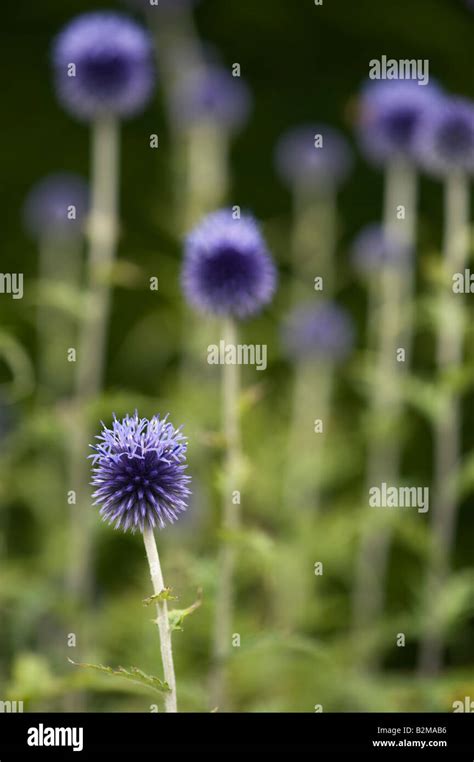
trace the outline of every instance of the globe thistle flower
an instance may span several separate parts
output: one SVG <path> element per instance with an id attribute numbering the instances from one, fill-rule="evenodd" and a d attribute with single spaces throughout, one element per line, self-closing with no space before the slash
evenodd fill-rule
<path id="1" fill-rule="evenodd" d="M 459 170 L 469 173 L 474 172 L 474 103 L 467 99 L 456 97 L 443 97 L 438 103 L 422 121 L 417 136 L 417 149 L 422 166 L 435 175 L 445 175 L 451 172 Z"/>
<path id="2" fill-rule="evenodd" d="M 292 189 L 299 188 L 314 190 L 341 186 L 346 179 L 352 167 L 353 162 L 351 150 L 346 140 L 340 132 L 326 125 L 320 124 L 304 125 L 291 129 L 281 137 L 276 147 L 275 160 L 278 173 L 284 183 Z"/>
<path id="3" fill-rule="evenodd" d="M 63 106 L 74 116 L 85 121 L 108 115 L 123 118 L 130 117 L 144 109 L 152 94 L 155 82 L 154 52 L 151 36 L 134 21 L 121 13 L 109 12 L 93 12 L 81 15 L 68 24 L 56 38 L 52 55 L 57 95 Z"/>
<path id="4" fill-rule="evenodd" d="M 185 243 L 185 254 L 182 272 L 182 285 L 187 299 L 193 306 L 202 311 L 224 316 L 242 318 L 258 313 L 271 299 L 276 287 L 276 270 L 257 222 L 251 215 L 245 214 L 239 219 L 234 219 L 232 209 L 223 209 L 207 215 L 188 236 Z"/>
<path id="5" fill-rule="evenodd" d="M 23 210 L 23 219 L 26 230 L 34 239 L 41 239 L 45 237 L 53 237 L 62 239 L 73 238 L 81 234 L 83 229 L 89 205 L 89 194 L 87 182 L 80 177 L 71 173 L 56 173 L 46 177 L 33 186 L 26 198 Z"/>
<path id="6" fill-rule="evenodd" d="M 167 419 L 155 416 L 148 420 L 135 414 L 127 417 L 120 421 L 115 416 L 111 430 L 104 425 L 97 444 L 92 446 L 96 453 L 92 455 L 93 473 L 92 485 L 98 487 L 93 495 L 96 505 L 101 505 L 100 513 L 104 520 L 118 528 L 132 531 L 165 527 L 166 522 L 173 523 L 187 507 L 189 477 L 185 474 L 187 441 L 179 429 L 175 429 Z"/>
<path id="7" fill-rule="evenodd" d="M 346 359 L 353 347 L 354 341 L 354 331 L 352 322 L 347 312 L 336 304 L 331 302 L 317 304 L 306 304 L 295 307 L 287 317 L 282 330 L 282 342 L 289 359 L 301 361 L 318 360 L 337 362 L 341 362 Z"/>
<path id="8" fill-rule="evenodd" d="M 358 234 L 354 240 L 351 249 L 351 258 L 353 267 L 362 275 L 369 275 L 380 270 L 383 266 L 398 267 L 407 265 L 412 252 L 408 246 L 404 246 L 386 233 L 383 225 L 374 223 L 364 227 Z"/>
<path id="9" fill-rule="evenodd" d="M 434 108 L 440 96 L 440 90 L 434 85 L 419 86 L 416 82 L 408 80 L 384 80 L 370 83 L 365 86 L 360 97 L 357 129 L 361 147 L 368 158 L 378 164 L 383 164 L 394 158 L 417 159 L 415 140 L 419 125 L 424 116 Z"/>
<path id="10" fill-rule="evenodd" d="M 216 124 L 229 133 L 234 133 L 244 126 L 249 114 L 251 105 L 251 97 L 246 84 L 238 77 L 234 77 L 229 70 L 222 66 L 213 63 L 209 63 L 190 71 L 177 82 L 173 95 L 172 107 L 176 121 L 184 130 L 202 122 Z"/>

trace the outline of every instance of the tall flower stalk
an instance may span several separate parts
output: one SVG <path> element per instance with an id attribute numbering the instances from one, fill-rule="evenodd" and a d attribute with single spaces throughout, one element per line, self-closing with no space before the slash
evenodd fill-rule
<path id="1" fill-rule="evenodd" d="M 70 470 L 72 484 L 76 493 L 76 503 L 72 512 L 72 527 L 76 540 L 69 567 L 69 587 L 81 598 L 87 594 L 91 579 L 92 526 L 80 509 L 86 498 L 85 486 L 87 479 L 82 453 L 90 436 L 87 424 L 87 406 L 102 388 L 111 295 L 110 286 L 112 269 L 116 254 L 118 230 L 119 160 L 119 124 L 121 119 L 130 117 L 142 110 L 152 94 L 155 80 L 152 40 L 143 29 L 127 17 L 113 12 L 97 12 L 82 15 L 72 21 L 58 36 L 53 47 L 53 61 L 57 94 L 62 106 L 77 119 L 90 123 L 92 134 L 92 179 L 86 295 L 84 311 L 80 326 L 73 428 L 76 434 L 72 439 Z"/>
<path id="2" fill-rule="evenodd" d="M 337 210 L 337 192 L 349 174 L 352 163 L 352 156 L 345 138 L 334 129 L 325 124 L 302 125 L 290 130 L 281 137 L 276 147 L 276 166 L 282 180 L 292 192 L 294 216 L 291 251 L 293 275 L 290 296 L 291 305 L 308 304 L 310 298 L 330 300 L 334 296 Z M 333 379 L 332 362 L 314 363 L 296 352 L 295 380 L 292 398 L 288 450 L 283 490 L 284 503 L 288 505 L 295 501 L 306 503 L 310 500 L 313 513 L 320 503 L 320 468 L 324 437 L 314 433 L 314 418 L 320 419 L 326 429 L 330 420 Z M 299 453 L 311 451 L 318 476 L 315 485 L 313 473 L 310 490 L 302 477 Z M 316 286 L 316 278 L 321 279 L 322 288 Z M 309 358 L 314 353 L 310 347 Z"/>
<path id="3" fill-rule="evenodd" d="M 182 279 L 185 295 L 191 306 L 202 312 L 213 314 L 221 319 L 225 343 L 236 350 L 238 343 L 237 322 L 258 312 L 270 301 L 276 286 L 276 272 L 265 242 L 255 221 L 250 215 L 236 216 L 232 210 L 224 209 L 208 215 L 191 233 L 186 240 Z M 241 524 L 240 501 L 233 498 L 241 490 L 239 465 L 241 457 L 239 414 L 239 371 L 236 361 L 224 363 L 222 381 L 222 423 L 225 439 L 225 456 L 222 500 L 221 529 L 224 536 L 218 559 L 217 584 L 212 651 L 211 693 L 212 705 L 222 710 L 228 708 L 228 670 L 235 611 L 235 578 L 236 554 L 233 534 Z"/>
<path id="4" fill-rule="evenodd" d="M 383 481 L 391 485 L 397 485 L 400 477 L 401 441 L 397 429 L 402 411 L 401 382 L 410 365 L 413 330 L 413 268 L 407 256 L 404 262 L 385 262 L 379 271 L 378 287 L 376 355 L 371 403 L 373 433 L 369 445 L 365 495 L 369 495 L 369 489 Z M 357 631 L 376 623 L 383 607 L 389 549 L 391 544 L 392 526 L 381 511 L 364 530 L 358 557 L 353 604 L 354 626 Z M 396 161 L 389 165 L 386 171 L 384 213 L 384 237 L 393 242 L 393 246 L 400 251 L 413 251 L 415 244 L 416 176 L 414 168 L 408 162 Z M 404 363 L 397 361 L 397 348 L 402 348 L 405 353 Z M 397 219 L 397 209 L 401 204 L 405 210 L 405 219 Z"/>
<path id="5" fill-rule="evenodd" d="M 415 160 L 415 142 L 420 122 L 439 97 L 436 89 L 424 87 L 422 94 L 416 83 L 404 81 L 370 83 L 365 89 L 361 98 L 358 124 L 360 143 L 369 160 L 384 167 L 385 176 L 384 187 L 383 236 L 399 252 L 413 252 L 415 247 L 417 206 L 417 174 Z M 414 267 L 408 256 L 401 266 L 388 261 L 384 263 L 377 278 L 378 284 L 376 354 L 371 404 L 372 416 L 364 497 L 367 501 L 368 490 L 383 481 L 396 486 L 400 477 L 401 443 L 398 428 L 402 411 L 401 382 L 410 365 L 413 330 Z M 361 541 L 357 556 L 352 606 L 354 633 L 376 626 L 383 607 L 392 527 L 383 512 L 376 516 L 370 515 L 363 524 Z M 397 362 L 397 351 L 400 347 L 405 353 L 404 362 Z"/>
<path id="6" fill-rule="evenodd" d="M 180 154 L 183 160 L 182 179 L 179 193 L 182 204 L 180 221 L 183 230 L 188 231 L 205 215 L 227 203 L 230 187 L 229 164 L 229 154 L 232 137 L 245 125 L 250 109 L 250 96 L 247 87 L 240 77 L 233 77 L 229 70 L 220 65 L 202 61 L 192 69 L 188 69 L 177 81 L 173 91 L 172 105 L 173 120 L 180 144 Z M 181 378 L 184 385 L 190 374 L 199 372 L 199 364 L 195 362 L 201 345 L 208 341 L 212 329 L 208 321 L 202 320 L 198 324 L 186 310 L 183 316 L 183 334 L 184 348 Z"/>
<path id="7" fill-rule="evenodd" d="M 464 330 L 462 295 L 453 292 L 452 279 L 455 274 L 464 272 L 469 256 L 469 222 L 470 208 L 469 175 L 474 173 L 474 103 L 463 99 L 446 97 L 427 123 L 423 142 L 420 147 L 423 163 L 428 172 L 444 179 L 444 214 L 443 269 L 445 279 L 440 301 L 436 359 L 439 379 L 444 395 L 444 403 L 434 425 L 434 455 L 432 543 L 427 572 L 424 605 L 424 629 L 420 646 L 419 665 L 422 673 L 432 675 L 438 673 L 442 665 L 444 646 L 444 633 L 433 601 L 439 600 L 450 573 L 451 559 L 455 539 L 458 508 L 456 477 L 461 461 L 461 427 L 462 415 L 460 394 L 449 381 L 449 373 L 462 365 Z"/>
<path id="8" fill-rule="evenodd" d="M 155 416 L 150 421 L 135 414 L 120 421 L 115 418 L 111 429 L 104 426 L 93 448 L 92 464 L 95 505 L 99 505 L 102 518 L 117 529 L 142 532 L 157 609 L 157 620 L 164 677 L 166 683 L 165 708 L 167 712 L 177 712 L 176 682 L 172 651 L 171 632 L 166 599 L 166 591 L 154 533 L 155 527 L 164 528 L 167 523 L 173 523 L 187 507 L 189 477 L 185 474 L 187 442 L 180 429 L 175 429 L 169 421 Z"/>
<path id="9" fill-rule="evenodd" d="M 24 211 L 24 220 L 27 231 L 38 243 L 39 255 L 39 271 L 38 344 L 39 366 L 38 395 L 40 400 L 54 401 L 60 397 L 70 395 L 72 390 L 66 359 L 68 348 L 74 346 L 76 341 L 73 317 L 59 314 L 56 305 L 67 304 L 79 289 L 81 278 L 82 261 L 81 254 L 85 221 L 89 203 L 88 185 L 81 177 L 68 173 L 58 173 L 47 176 L 32 188 L 25 202 Z"/>
<path id="10" fill-rule="evenodd" d="M 221 526 L 224 537 L 219 553 L 218 565 L 219 573 L 219 581 L 216 598 L 213 637 L 213 648 L 214 668 L 211 687 L 212 699 L 216 706 L 225 706 L 228 700 L 226 688 L 226 672 L 234 621 L 235 593 L 236 549 L 233 539 L 241 524 L 240 502 L 232 499 L 233 492 L 240 487 L 241 440 L 239 412 L 240 395 L 239 390 L 239 366 L 234 364 L 223 365 L 222 380 L 222 424 L 226 447 L 224 469 L 223 500 Z M 238 346 L 238 332 L 236 322 L 231 316 L 223 320 L 223 338 L 227 345 Z"/>

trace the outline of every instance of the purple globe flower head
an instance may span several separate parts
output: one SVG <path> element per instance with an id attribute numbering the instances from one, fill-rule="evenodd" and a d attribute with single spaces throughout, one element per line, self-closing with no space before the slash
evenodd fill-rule
<path id="1" fill-rule="evenodd" d="M 329 188 L 338 188 L 346 179 L 352 167 L 353 162 L 351 149 L 343 135 L 331 127 L 321 124 L 299 126 L 290 130 L 281 137 L 276 148 L 275 158 L 277 170 L 284 183 L 292 189 L 299 188 L 310 190 L 315 190 Z"/>
<path id="2" fill-rule="evenodd" d="M 288 357 L 293 360 L 302 361 L 320 360 L 339 363 L 345 360 L 352 350 L 354 343 L 354 331 L 352 322 L 347 312 L 336 304 L 331 302 L 324 302 L 315 305 L 311 303 L 300 305 L 291 311 L 283 325 L 282 332 L 282 343 Z"/>
<path id="3" fill-rule="evenodd" d="M 62 104 L 73 116 L 86 121 L 109 115 L 124 118 L 133 116 L 144 109 L 151 97 L 155 83 L 155 72 L 153 42 L 148 32 L 133 20 L 120 13 L 103 11 L 87 13 L 77 17 L 65 27 L 55 40 L 52 54 L 57 95 Z"/>
<path id="4" fill-rule="evenodd" d="M 402 245 L 392 237 L 388 236 L 383 226 L 377 223 L 373 223 L 363 228 L 354 239 L 351 249 L 352 266 L 362 275 L 367 276 L 379 271 L 382 267 L 387 266 L 396 268 L 403 267 L 408 264 L 412 253 L 409 247 Z"/>
<path id="5" fill-rule="evenodd" d="M 150 419 L 141 418 L 136 413 L 132 416 L 127 416 L 121 421 L 114 416 L 111 430 L 104 425 L 101 434 L 96 437 L 98 444 L 91 445 L 95 452 L 92 456 L 92 485 L 97 487 L 93 497 L 103 519 L 118 529 L 144 532 L 145 527 L 163 527 L 168 523 L 173 523 L 187 507 L 190 477 L 185 474 L 187 441 L 180 429 L 176 429 L 166 418 L 155 416 Z"/>
<path id="6" fill-rule="evenodd" d="M 246 214 L 235 220 L 231 209 L 223 209 L 207 215 L 188 236 L 185 243 L 185 253 L 182 274 L 182 285 L 188 302 L 200 311 L 241 318 L 256 314 L 271 300 L 276 287 L 276 270 L 257 222 L 251 215 Z"/>
<path id="7" fill-rule="evenodd" d="M 421 122 L 417 135 L 417 149 L 419 153 L 421 165 L 428 171 L 436 175 L 443 175 L 460 170 L 469 173 L 474 172 L 474 103 L 467 99 L 456 97 L 446 97 L 440 99 L 436 109 L 432 110 Z"/>
<path id="8" fill-rule="evenodd" d="M 234 77 L 228 69 L 220 65 L 211 63 L 195 68 L 181 78 L 177 84 L 174 92 L 173 107 L 176 121 L 184 130 L 197 124 L 208 122 L 214 124 L 231 133 L 236 132 L 243 127 L 249 115 L 251 107 L 251 96 L 246 84 L 238 77 Z"/>
<path id="9" fill-rule="evenodd" d="M 23 219 L 26 230 L 33 238 L 38 239 L 49 237 L 65 239 L 77 237 L 82 233 L 89 206 L 89 192 L 87 183 L 79 176 L 67 173 L 56 173 L 46 177 L 33 186 L 26 198 L 23 210 Z"/>
<path id="10" fill-rule="evenodd" d="M 360 98 L 357 130 L 361 147 L 368 159 L 377 164 L 383 164 L 390 160 L 398 157 L 416 161 L 415 139 L 418 127 L 425 114 L 429 113 L 435 107 L 440 95 L 439 87 L 431 84 L 423 86 L 412 80 L 382 80 L 370 81 L 364 88 Z"/>

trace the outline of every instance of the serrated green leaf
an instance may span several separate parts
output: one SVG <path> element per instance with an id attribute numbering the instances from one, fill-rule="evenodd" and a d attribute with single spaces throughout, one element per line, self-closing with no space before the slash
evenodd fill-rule
<path id="1" fill-rule="evenodd" d="M 128 670 L 120 666 L 116 669 L 111 667 L 99 664 L 81 663 L 77 663 L 70 659 L 67 660 L 72 664 L 81 667 L 95 670 L 104 674 L 121 677 L 137 684 L 143 685 L 159 693 L 166 693 L 170 691 L 168 684 L 155 676 L 149 675 L 138 668 L 131 666 Z"/>
<path id="2" fill-rule="evenodd" d="M 144 605 L 147 606 L 151 604 L 156 602 L 163 601 L 177 600 L 177 596 L 172 595 L 172 588 L 168 587 L 163 589 L 160 593 L 150 596 L 143 600 Z"/>
<path id="3" fill-rule="evenodd" d="M 185 618 L 194 612 L 198 608 L 201 606 L 202 600 L 202 591 L 198 589 L 198 597 L 196 601 L 186 609 L 174 609 L 168 612 L 169 623 L 171 631 L 182 631 L 183 629 L 182 625 Z"/>

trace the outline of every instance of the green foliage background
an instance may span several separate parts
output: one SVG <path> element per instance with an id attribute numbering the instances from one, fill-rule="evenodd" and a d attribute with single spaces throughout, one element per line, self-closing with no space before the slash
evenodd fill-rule
<path id="1" fill-rule="evenodd" d="M 372 57 L 429 58 L 431 75 L 449 90 L 474 98 L 473 59 L 474 16 L 457 0 L 400 0 L 393 2 L 327 0 L 317 9 L 311 0 L 203 0 L 196 14 L 200 35 L 218 48 L 227 64 L 238 61 L 256 99 L 251 123 L 232 145 L 232 200 L 261 217 L 281 273 L 281 291 L 268 312 L 243 328 L 245 340 L 269 344 L 269 369 L 263 374 L 244 369 L 243 424 L 247 478 L 242 504 L 246 530 L 232 540 L 240 546 L 236 632 L 242 637 L 231 663 L 233 707 L 239 711 L 312 711 L 317 703 L 326 710 L 451 710 L 453 700 L 474 694 L 473 491 L 474 487 L 472 309 L 467 314 L 467 361 L 462 373 L 464 460 L 460 483 L 462 501 L 453 575 L 437 604 L 449 643 L 445 670 L 437 680 L 420 680 L 416 674 L 416 650 L 421 627 L 420 600 L 429 535 L 429 516 L 413 515 L 396 524 L 385 618 L 356 648 L 351 640 L 349 600 L 360 524 L 366 438 L 366 385 L 360 381 L 365 361 L 365 291 L 348 266 L 348 246 L 357 229 L 381 215 L 382 176 L 358 156 L 355 171 L 341 195 L 338 252 L 338 298 L 353 314 L 359 333 L 356 355 L 337 377 L 337 412 L 325 460 L 324 511 L 313 521 L 298 504 L 282 504 L 282 486 L 292 373 L 278 346 L 279 325 L 287 299 L 291 206 L 288 194 L 275 178 L 272 156 L 275 140 L 287 126 L 314 119 L 336 125 L 351 136 L 354 100 Z M 156 676 L 161 674 L 156 630 L 142 601 L 151 594 L 141 538 L 117 534 L 97 520 L 93 601 L 80 608 L 65 593 L 64 570 L 70 545 L 65 464 L 67 404 L 37 405 L 35 391 L 38 250 L 21 229 L 21 206 L 30 186 L 44 175 L 62 169 L 88 175 L 89 137 L 87 128 L 71 120 L 58 106 L 52 89 L 48 57 L 51 38 L 77 12 L 99 7 L 96 2 L 44 0 L 40 3 L 19 0 L 2 8 L 1 56 L 2 88 L 2 271 L 25 273 L 25 299 L 0 298 L 0 346 L 5 432 L 0 447 L 0 698 L 24 699 L 28 710 L 86 709 L 147 711 L 156 699 L 146 686 L 72 667 L 67 659 L 138 668 Z M 146 115 L 123 126 L 120 260 L 109 337 L 106 390 L 88 411 L 92 425 L 136 408 L 144 415 L 168 411 L 175 424 L 183 422 L 190 439 L 190 472 L 195 483 L 190 515 L 158 536 L 167 583 L 178 597 L 177 608 L 188 607 L 202 589 L 202 604 L 174 635 L 180 706 L 185 711 L 208 711 L 208 670 L 218 542 L 219 483 L 222 460 L 217 370 L 178 384 L 182 355 L 182 299 L 179 289 L 181 242 L 173 227 L 168 136 L 160 91 Z M 422 185 L 418 260 L 418 325 L 412 382 L 407 391 L 407 414 L 403 422 L 404 473 L 424 485 L 431 481 L 431 425 L 441 391 L 434 381 L 434 327 L 431 308 L 442 227 L 441 185 L 424 178 Z M 382 669 L 372 675 L 359 668 L 365 649 L 380 652 Z M 12 385 L 4 347 L 16 357 L 19 376 Z M 148 135 L 160 134 L 160 149 L 150 155 Z M 159 293 L 149 292 L 148 279 L 159 276 Z M 395 647 L 397 632 L 407 633 L 405 649 Z M 313 563 L 324 562 L 324 577 L 314 577 Z M 68 633 L 77 633 L 77 648 L 67 647 Z"/>

